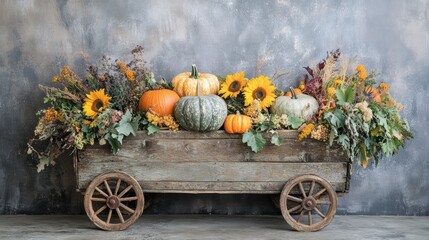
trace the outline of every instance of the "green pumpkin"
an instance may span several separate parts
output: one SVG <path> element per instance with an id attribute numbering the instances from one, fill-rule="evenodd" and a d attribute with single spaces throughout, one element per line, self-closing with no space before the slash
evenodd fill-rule
<path id="1" fill-rule="evenodd" d="M 307 120 L 311 119 L 318 110 L 319 106 L 316 99 L 309 95 L 303 94 L 296 95 L 294 89 L 290 87 L 293 96 L 280 96 L 276 99 L 271 108 L 271 113 L 279 115 L 284 114 L 295 117 L 300 118 Z"/>
<path id="2" fill-rule="evenodd" d="M 186 96 L 181 98 L 176 105 L 174 113 L 176 119 L 179 123 L 180 126 L 187 130 L 205 132 L 218 130 L 223 124 L 227 115 L 227 106 L 224 100 L 220 97 L 216 95 L 207 95 L 201 96 L 199 86 L 197 86 L 197 96 Z"/>

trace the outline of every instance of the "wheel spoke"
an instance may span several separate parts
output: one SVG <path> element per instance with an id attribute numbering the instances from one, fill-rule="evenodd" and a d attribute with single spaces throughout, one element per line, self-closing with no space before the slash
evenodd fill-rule
<path id="1" fill-rule="evenodd" d="M 307 197 L 305 192 L 303 186 L 302 182 L 299 182 L 299 187 L 302 194 L 305 199 Z"/>
<path id="2" fill-rule="evenodd" d="M 95 212 L 95 214 L 96 216 L 106 209 L 107 207 L 107 205 L 105 205 L 103 206 Z"/>
<path id="3" fill-rule="evenodd" d="M 107 198 L 110 196 L 108 195 L 103 191 L 99 188 L 97 187 L 95 187 L 95 191 L 96 190 L 105 197 Z"/>
<path id="4" fill-rule="evenodd" d="M 312 218 L 311 211 L 308 211 L 308 225 L 312 225 Z"/>
<path id="5" fill-rule="evenodd" d="M 125 222 L 122 214 L 119 208 L 116 208 L 116 211 L 118 215 L 121 222 L 122 223 L 124 223 Z"/>
<path id="6" fill-rule="evenodd" d="M 126 210 L 127 211 L 131 213 L 134 213 L 136 211 L 132 209 L 122 203 L 121 202 L 119 206 Z"/>
<path id="7" fill-rule="evenodd" d="M 293 212 L 301 208 L 303 206 L 300 205 L 298 205 L 288 210 L 289 213 Z"/>
<path id="8" fill-rule="evenodd" d="M 121 179 L 118 179 L 114 193 L 114 195 L 117 195 L 118 193 L 121 182 Z"/>
<path id="9" fill-rule="evenodd" d="M 297 218 L 296 222 L 300 223 L 300 219 L 301 219 L 305 212 L 305 210 L 302 210 L 300 213 L 299 217 Z"/>
<path id="10" fill-rule="evenodd" d="M 98 202 L 106 202 L 106 199 L 104 198 L 99 198 L 93 197 L 92 196 L 91 201 Z"/>
<path id="11" fill-rule="evenodd" d="M 104 180 L 104 184 L 108 192 L 109 196 L 112 196 L 113 195 L 109 185 L 107 181 L 108 180 Z"/>
<path id="12" fill-rule="evenodd" d="M 333 203 L 329 201 L 322 201 L 318 200 L 316 201 L 317 205 L 330 205 Z"/>
<path id="13" fill-rule="evenodd" d="M 313 180 L 310 188 L 308 196 L 312 196 L 314 190 L 315 184 L 315 180 Z"/>
<path id="14" fill-rule="evenodd" d="M 120 198 L 124 195 L 132 188 L 134 187 L 131 185 L 128 186 L 128 187 L 121 192 L 118 196 L 118 198 Z"/>
<path id="15" fill-rule="evenodd" d="M 287 199 L 295 202 L 300 202 L 298 203 L 302 202 L 302 199 L 289 195 L 288 194 Z"/>
<path id="16" fill-rule="evenodd" d="M 324 188 L 323 189 L 316 193 L 313 197 L 316 198 L 322 194 L 328 189 Z"/>
<path id="17" fill-rule="evenodd" d="M 135 197 L 130 197 L 122 198 L 118 199 L 122 202 L 125 201 L 133 201 L 138 200 L 138 198 L 136 195 Z"/>
<path id="18" fill-rule="evenodd" d="M 327 217 L 325 216 L 317 207 L 312 210 L 316 210 L 315 211 L 318 215 L 324 219 Z"/>
<path id="19" fill-rule="evenodd" d="M 109 224 L 110 222 L 113 210 L 111 209 L 109 209 L 108 217 L 107 218 L 106 223 Z"/>

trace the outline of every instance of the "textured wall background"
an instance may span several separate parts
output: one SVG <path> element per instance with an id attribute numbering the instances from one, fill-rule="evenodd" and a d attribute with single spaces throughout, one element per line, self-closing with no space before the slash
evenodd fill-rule
<path id="1" fill-rule="evenodd" d="M 405 105 L 404 114 L 409 120 L 416 138 L 395 157 L 383 159 L 379 167 L 365 170 L 355 169 L 350 193 L 340 200 L 339 212 L 343 214 L 384 214 L 429 215 L 428 108 L 427 97 L 429 74 L 429 2 L 425 0 L 404 1 L 400 0 L 370 1 L 357 0 L 351 1 L 330 0 L 302 1 L 283 0 L 273 1 L 241 1 L 237 0 L 211 1 L 58 1 L 4 0 L 0 11 L 0 214 L 30 213 L 82 213 L 82 197 L 74 191 L 74 180 L 71 161 L 66 157 L 55 167 L 37 175 L 34 162 L 26 156 L 26 140 L 32 136 L 36 121 L 35 112 L 43 107 L 42 94 L 36 86 L 41 83 L 48 84 L 62 65 L 68 65 L 83 75 L 86 63 L 96 61 L 103 54 L 114 57 L 124 57 L 137 43 L 145 46 L 147 63 L 157 76 L 169 79 L 177 73 L 189 70 L 190 64 L 196 63 L 202 71 L 223 74 L 244 70 L 250 75 L 257 58 L 266 58 L 269 62 L 263 69 L 264 74 L 271 75 L 276 67 L 290 71 L 289 77 L 277 85 L 284 87 L 296 82 L 298 77 L 304 73 L 303 66 L 317 63 L 329 50 L 340 48 L 345 55 L 355 56 L 370 69 L 378 69 L 381 74 L 380 80 L 393 85 L 392 93 Z M 184 213 L 261 214 L 278 213 L 267 196 L 225 195 L 154 195 L 153 205 L 147 211 L 153 213 Z"/>

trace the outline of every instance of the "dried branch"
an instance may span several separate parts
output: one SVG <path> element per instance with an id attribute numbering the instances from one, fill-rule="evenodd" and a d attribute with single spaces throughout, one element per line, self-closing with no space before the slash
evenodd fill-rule
<path id="1" fill-rule="evenodd" d="M 287 76 L 289 73 L 290 72 L 283 71 L 283 72 L 278 70 L 277 66 L 275 70 L 275 71 L 271 79 L 273 80 L 271 81 L 275 81 L 282 78 Z"/>

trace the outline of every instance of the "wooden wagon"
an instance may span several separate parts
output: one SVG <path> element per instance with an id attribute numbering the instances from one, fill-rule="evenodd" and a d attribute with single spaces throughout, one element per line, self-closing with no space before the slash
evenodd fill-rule
<path id="1" fill-rule="evenodd" d="M 95 146 L 77 153 L 74 161 L 77 181 L 77 190 L 85 192 L 84 203 L 86 213 L 94 224 L 103 230 L 123 230 L 135 222 L 143 212 L 145 203 L 143 193 L 208 193 L 231 194 L 241 193 L 254 194 L 277 194 L 278 205 L 286 222 L 293 228 L 299 231 L 317 231 L 328 225 L 335 215 L 337 202 L 337 193 L 345 193 L 349 189 L 351 162 L 338 147 L 329 147 L 327 143 L 309 139 L 297 142 L 297 131 L 286 130 L 278 132 L 282 140 L 281 146 L 268 145 L 259 153 L 252 152 L 241 140 L 241 135 L 233 135 L 220 131 L 205 133 L 182 131 L 175 132 L 163 131 L 149 136 L 141 131 L 134 137 L 127 138 L 119 152 L 113 156 L 108 146 Z"/>

